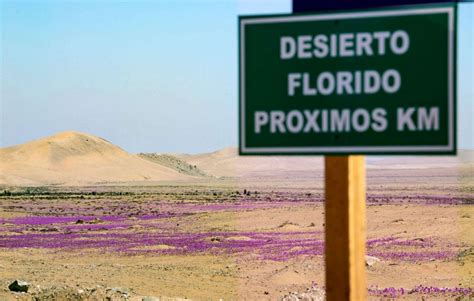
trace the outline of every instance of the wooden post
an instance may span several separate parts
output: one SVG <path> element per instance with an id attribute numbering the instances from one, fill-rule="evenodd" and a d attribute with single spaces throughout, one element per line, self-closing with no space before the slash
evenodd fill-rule
<path id="1" fill-rule="evenodd" d="M 366 185 L 365 180 L 365 156 L 325 156 L 325 250 L 326 272 L 326 287 L 327 301 L 366 300 L 367 291 L 365 265 L 365 243 L 366 239 L 365 202 Z"/>

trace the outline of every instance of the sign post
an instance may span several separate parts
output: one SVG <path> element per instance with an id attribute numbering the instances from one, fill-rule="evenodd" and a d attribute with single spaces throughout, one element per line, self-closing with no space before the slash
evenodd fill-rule
<path id="1" fill-rule="evenodd" d="M 325 155 L 326 265 L 327 301 L 366 300 L 367 289 L 365 269 L 365 174 L 364 155 L 385 154 L 456 154 L 455 28 L 456 4 L 438 4 L 426 6 L 408 6 L 298 15 L 253 16 L 239 18 L 239 154 L 244 155 Z M 310 1 L 298 2 L 303 10 L 306 5 L 336 2 Z"/>
<path id="2" fill-rule="evenodd" d="M 364 156 L 326 156 L 325 161 L 325 236 L 326 288 L 327 300 L 365 300 L 367 292 L 365 269 L 365 240 L 366 236 L 365 205 L 365 175 Z"/>

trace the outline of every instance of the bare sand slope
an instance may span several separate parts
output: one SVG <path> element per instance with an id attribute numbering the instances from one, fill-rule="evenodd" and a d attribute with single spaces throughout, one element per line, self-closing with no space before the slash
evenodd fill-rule
<path id="1" fill-rule="evenodd" d="M 181 159 L 175 156 L 170 154 L 152 153 L 139 153 L 138 156 L 149 161 L 171 168 L 182 174 L 184 174 L 199 177 L 205 177 L 208 175 L 202 171 L 194 165 L 192 165 Z"/>
<path id="2" fill-rule="evenodd" d="M 261 157 L 253 156 L 239 156 L 237 148 L 226 148 L 221 150 L 210 153 L 191 155 L 175 155 L 187 162 L 196 166 L 207 173 L 217 176 L 235 177 L 242 176 L 252 177 L 253 176 L 272 176 L 277 177 L 285 175 L 290 177 L 307 173 L 310 174 L 314 172 L 321 173 L 324 167 L 323 156 L 304 156 L 300 157 L 266 156 Z M 375 170 L 398 170 L 441 169 L 456 169 L 460 168 L 472 171 L 474 166 L 474 150 L 460 150 L 457 156 L 367 156 L 367 168 Z"/>
<path id="3" fill-rule="evenodd" d="M 239 156 L 236 148 L 227 148 L 210 153 L 191 155 L 159 155 L 129 154 L 120 148 L 101 138 L 77 132 L 66 132 L 16 146 L 0 149 L 0 184 L 16 186 L 37 185 L 79 185 L 117 183 L 154 183 L 165 181 L 181 181 L 210 180 L 214 177 L 226 177 L 246 179 L 253 181 L 257 179 L 295 181 L 308 178 L 312 181 L 323 176 L 324 164 L 322 156 L 304 156 L 300 157 L 282 156 Z M 391 172 L 410 173 L 414 170 L 429 174 L 442 172 L 472 174 L 474 169 L 474 151 L 459 151 L 459 155 L 454 157 L 424 156 L 420 157 L 396 156 L 387 157 L 377 156 L 367 156 L 367 166 L 370 175 Z"/>
<path id="4" fill-rule="evenodd" d="M 196 166 L 207 173 L 215 176 L 228 177 L 233 177 L 272 176 L 276 177 L 283 176 L 288 176 L 294 173 L 305 171 L 316 171 L 321 172 L 324 166 L 323 157 L 319 156 L 303 156 L 299 157 L 287 156 L 239 156 L 237 148 L 229 147 L 215 152 L 193 155 L 176 155 L 187 162 Z"/>
<path id="5" fill-rule="evenodd" d="M 69 131 L 16 146 L 0 149 L 0 184 L 11 185 L 50 185 L 54 184 L 67 185 L 78 185 L 117 182 L 152 181 L 168 181 L 185 180 L 189 178 L 172 169 L 143 159 L 136 155 L 130 154 L 102 138 L 82 133 Z"/>
<path id="6" fill-rule="evenodd" d="M 369 168 L 398 169 L 416 169 L 423 168 L 428 169 L 435 168 L 466 167 L 470 166 L 472 169 L 474 162 L 474 150 L 458 150 L 458 154 L 454 156 L 379 156 L 368 157 L 367 162 Z"/>

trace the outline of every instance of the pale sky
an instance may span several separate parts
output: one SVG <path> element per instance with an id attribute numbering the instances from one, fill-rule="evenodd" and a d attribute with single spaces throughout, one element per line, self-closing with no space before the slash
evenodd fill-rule
<path id="1" fill-rule="evenodd" d="M 243 14 L 291 13 L 291 0 L 264 0 L 220 1 L 216 0 L 158 1 L 68 0 L 0 1 L 1 17 L 0 72 L 1 93 L 0 110 L 0 146 L 10 146 L 66 130 L 76 130 L 103 137 L 131 152 L 183 152 L 192 153 L 212 151 L 225 147 L 237 145 L 237 49 L 237 15 Z M 474 4 L 460 4 L 459 14 L 458 71 L 458 147 L 474 149 L 473 119 L 474 113 Z"/>

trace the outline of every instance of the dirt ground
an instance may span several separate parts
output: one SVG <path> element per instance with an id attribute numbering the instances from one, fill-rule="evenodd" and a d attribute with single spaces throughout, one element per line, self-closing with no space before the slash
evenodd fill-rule
<path id="1" fill-rule="evenodd" d="M 0 300 L 30 299 L 36 295 L 40 300 L 85 299 L 79 296 L 84 292 L 103 292 L 88 295 L 90 300 L 110 298 L 141 300 L 145 296 L 202 300 L 278 300 L 290 292 L 302 291 L 314 284 L 324 288 L 324 257 L 317 251 L 311 256 L 311 244 L 322 242 L 324 227 L 324 206 L 317 191 L 281 192 L 265 189 L 255 192 L 233 192 L 234 187 L 169 187 L 142 188 L 132 194 L 113 194 L 109 192 L 91 193 L 89 188 L 75 188 L 65 194 L 57 192 L 30 192 L 29 196 L 22 194 L 2 197 L 0 212 L 1 235 L 0 244 Z M 374 253 L 381 261 L 367 268 L 368 286 L 374 288 L 413 288 L 418 286 L 446 288 L 474 288 L 474 222 L 474 208 L 469 202 L 469 193 L 449 194 L 452 199 L 445 200 L 435 191 L 426 191 L 422 194 L 405 193 L 399 190 L 382 196 L 377 191 L 368 197 L 367 224 L 368 254 Z M 184 235 L 195 233 L 210 235 L 190 242 L 190 237 L 169 243 L 141 242 L 120 251 L 112 248 L 128 242 L 112 241 L 109 247 L 88 247 L 68 248 L 91 234 L 100 236 L 97 240 L 107 240 L 110 234 L 142 235 L 162 232 Z M 53 242 L 63 239 L 61 246 L 41 245 L 41 239 L 30 246 L 18 246 L 10 243 L 16 235 L 25 235 L 23 239 L 36 238 L 53 234 L 58 236 Z M 7 287 L 16 278 L 31 283 L 30 294 L 11 293 Z M 274 235 L 266 241 L 276 240 L 273 258 L 266 258 L 266 243 L 255 245 L 259 235 Z M 48 223 L 21 219 L 21 217 L 52 217 L 68 216 L 73 220 Z M 103 216 L 122 214 L 129 211 L 137 215 L 120 221 L 117 227 Z M 76 216 L 87 215 L 90 211 L 99 218 L 103 228 L 93 228 L 93 221 L 75 220 Z M 165 217 L 152 216 L 140 221 L 140 217 L 159 212 L 167 212 Z M 236 244 L 222 252 L 220 246 L 227 242 Z M 63 232 L 77 234 L 73 239 L 63 236 Z M 383 300 L 383 296 L 373 295 L 371 300 Z M 186 244 L 200 247 L 192 252 Z M 413 301 L 421 297 L 413 294 Z"/>

